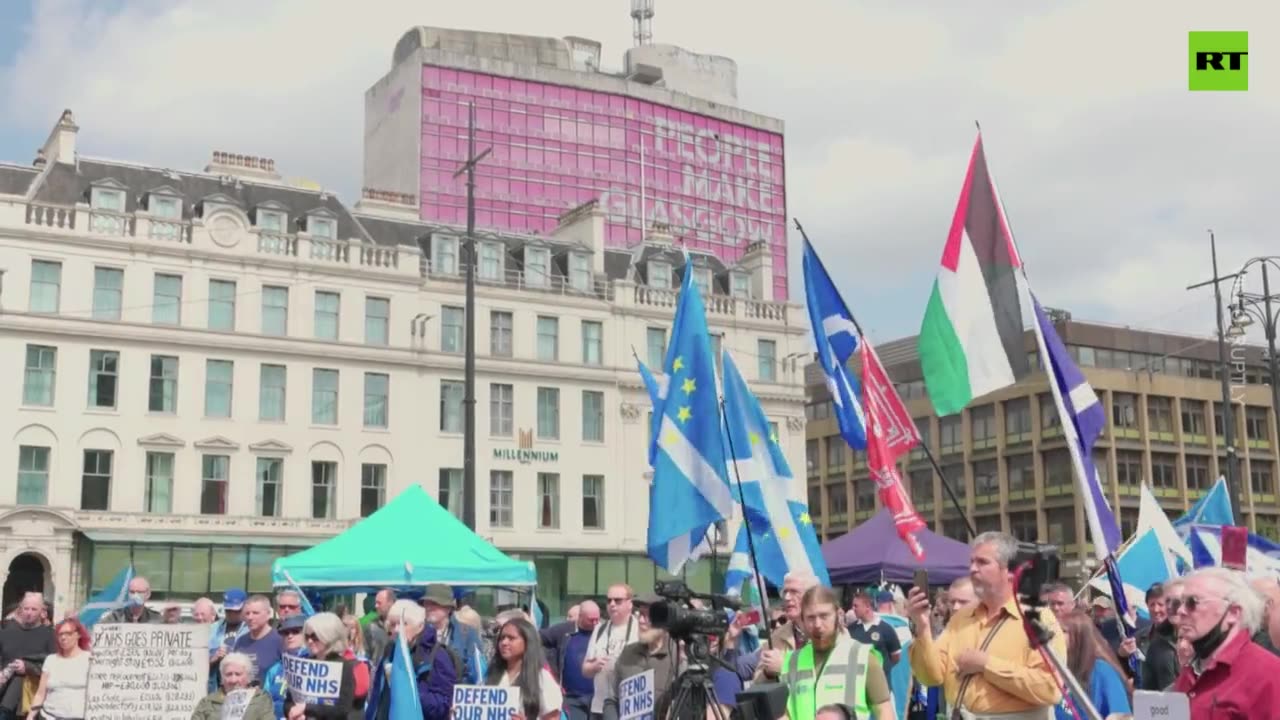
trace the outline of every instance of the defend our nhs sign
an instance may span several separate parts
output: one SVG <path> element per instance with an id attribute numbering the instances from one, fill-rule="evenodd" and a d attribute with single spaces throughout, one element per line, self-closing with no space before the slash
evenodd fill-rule
<path id="1" fill-rule="evenodd" d="M 519 688 L 466 685 L 454 685 L 452 716 L 455 720 L 508 720 L 523 713 Z"/>
<path id="2" fill-rule="evenodd" d="M 619 710 L 620 720 L 652 720 L 655 716 L 655 702 L 654 671 L 652 669 L 623 680 L 619 686 Z"/>

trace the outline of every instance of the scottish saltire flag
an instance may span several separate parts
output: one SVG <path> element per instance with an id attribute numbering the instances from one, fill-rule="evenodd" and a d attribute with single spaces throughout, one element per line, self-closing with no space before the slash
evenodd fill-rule
<path id="1" fill-rule="evenodd" d="M 862 404 L 863 393 L 848 363 L 859 349 L 859 334 L 842 298 L 811 245 L 806 238 L 803 261 L 807 310 L 809 315 L 817 357 L 825 376 L 841 435 L 852 449 L 861 450 L 866 448 L 866 414 Z"/>
<path id="2" fill-rule="evenodd" d="M 1184 535 L 1189 532 L 1193 525 L 1234 525 L 1233 510 L 1229 491 L 1225 477 L 1220 476 L 1210 490 L 1195 503 L 1185 515 L 1173 521 L 1174 528 Z"/>
<path id="3" fill-rule="evenodd" d="M 1195 568 L 1221 565 L 1221 535 L 1222 525 L 1194 525 L 1188 533 L 1188 544 Z M 1280 575 L 1280 545 L 1272 541 L 1250 532 L 1247 537 L 1246 560 L 1246 572 L 1251 575 Z"/>
<path id="4" fill-rule="evenodd" d="M 419 720 L 423 717 L 414 666 L 408 645 L 402 633 L 398 631 L 395 635 L 395 647 L 390 674 L 387 684 L 391 699 L 388 720 Z"/>
<path id="5" fill-rule="evenodd" d="M 1177 577 L 1177 573 L 1172 571 L 1167 564 L 1167 552 L 1155 530 L 1147 530 L 1136 535 L 1116 557 L 1115 566 L 1123 580 L 1124 596 L 1128 606 L 1142 609 L 1146 608 L 1145 593 L 1153 584 L 1167 582 Z M 1100 576 L 1090 581 L 1092 586 L 1115 598 L 1116 594 L 1107 577 Z"/>
<path id="6" fill-rule="evenodd" d="M 121 570 L 103 589 L 100 593 L 90 598 L 88 602 L 82 607 L 78 615 L 79 621 L 87 628 L 92 628 L 102 616 L 125 605 L 128 597 L 128 585 L 134 576 L 134 571 L 131 565 Z"/>
<path id="7" fill-rule="evenodd" d="M 668 392 L 654 403 L 654 430 L 648 455 L 654 475 L 651 482 L 647 547 L 649 558 L 669 573 L 677 574 L 713 525 L 731 514 L 735 503 L 728 485 L 721 431 L 721 416 L 716 388 L 715 365 L 701 295 L 693 282 L 693 272 L 685 271 L 664 366 Z"/>
<path id="8" fill-rule="evenodd" d="M 1163 560 L 1170 577 L 1177 577 L 1194 567 L 1193 559 L 1186 543 L 1157 501 L 1150 488 L 1144 484 L 1141 488 L 1138 520 L 1134 538 L 1140 538 L 1149 532 L 1153 533 L 1163 552 Z M 1123 573 L 1126 566 L 1121 562 L 1120 568 Z"/>
<path id="9" fill-rule="evenodd" d="M 729 474 L 735 483 L 739 477 L 742 483 L 742 505 L 744 518 L 726 576 L 726 586 L 739 587 L 751 577 L 745 533 L 750 532 L 755 544 L 758 571 L 765 580 L 779 588 L 788 572 L 813 573 L 825 586 L 830 584 L 825 562 L 808 511 L 807 503 L 792 497 L 798 489 L 776 433 L 771 429 L 768 418 L 727 350 L 722 352 L 726 453 L 732 453 Z"/>

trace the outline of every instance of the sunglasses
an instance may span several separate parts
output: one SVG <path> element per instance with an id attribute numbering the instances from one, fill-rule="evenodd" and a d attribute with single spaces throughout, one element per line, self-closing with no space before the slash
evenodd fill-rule
<path id="1" fill-rule="evenodd" d="M 279 604 L 278 607 L 279 610 L 300 610 L 301 608 L 300 604 Z"/>
<path id="2" fill-rule="evenodd" d="M 620 597 L 607 597 L 607 604 L 620 604 L 628 601 L 630 598 Z"/>
<path id="3" fill-rule="evenodd" d="M 300 634 L 302 631 L 298 629 L 291 629 L 287 630 L 280 630 L 279 633 L 282 636 L 290 636 Z"/>
<path id="4" fill-rule="evenodd" d="M 319 642 L 318 636 L 314 633 L 305 633 L 305 640 L 309 642 Z"/>
<path id="5" fill-rule="evenodd" d="M 1194 613 L 1197 609 L 1199 605 L 1203 604 L 1207 600 L 1193 595 L 1185 596 L 1180 600 L 1180 606 L 1188 613 Z"/>

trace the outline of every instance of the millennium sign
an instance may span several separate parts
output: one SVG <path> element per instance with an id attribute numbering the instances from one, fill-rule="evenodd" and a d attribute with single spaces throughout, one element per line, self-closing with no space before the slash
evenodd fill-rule
<path id="1" fill-rule="evenodd" d="M 545 463 L 558 462 L 558 451 L 552 450 L 533 450 L 533 430 L 518 430 L 518 448 L 493 448 L 493 459 L 498 460 L 516 461 L 525 464 L 536 462 Z"/>

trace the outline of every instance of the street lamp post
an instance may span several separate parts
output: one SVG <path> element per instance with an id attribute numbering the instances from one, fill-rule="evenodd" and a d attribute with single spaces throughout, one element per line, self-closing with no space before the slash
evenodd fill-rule
<path id="1" fill-rule="evenodd" d="M 1269 283 L 1269 268 L 1274 267 L 1280 271 L 1280 256 L 1264 256 L 1251 259 L 1239 271 L 1233 288 L 1236 301 L 1231 304 L 1232 323 L 1231 332 L 1236 335 L 1243 335 L 1247 327 L 1256 321 L 1261 324 L 1268 347 L 1268 361 L 1272 398 L 1273 415 L 1280 420 L 1280 360 L 1277 356 L 1277 336 L 1280 323 L 1280 293 L 1272 294 Z M 1262 294 L 1249 293 L 1243 290 L 1243 279 L 1248 270 L 1255 265 L 1261 265 Z M 1277 302 L 1273 310 L 1273 301 Z"/>

